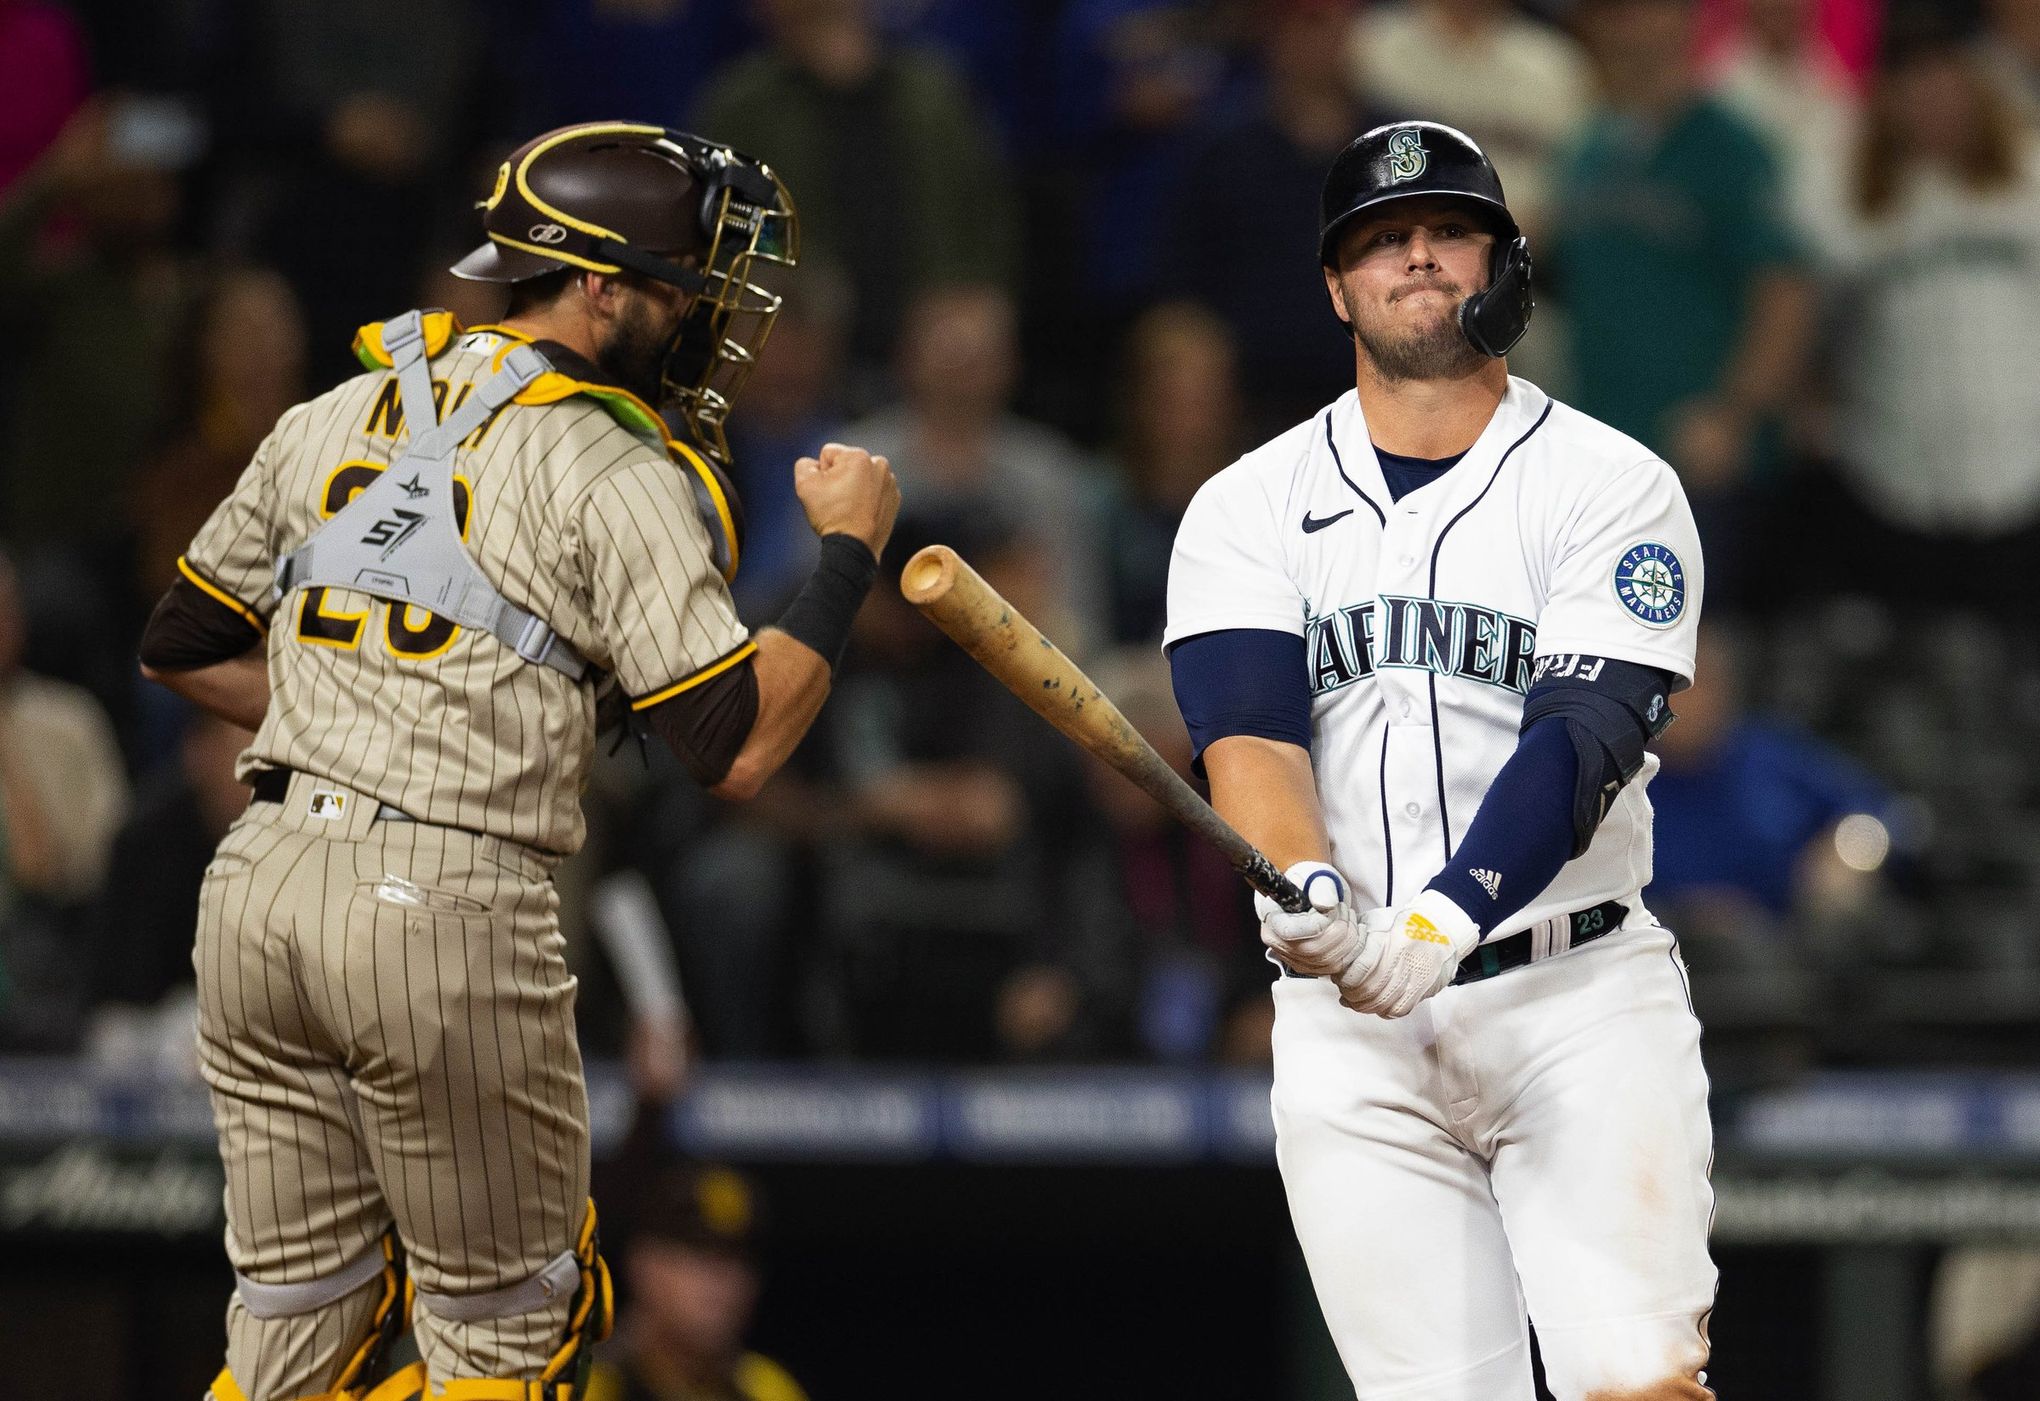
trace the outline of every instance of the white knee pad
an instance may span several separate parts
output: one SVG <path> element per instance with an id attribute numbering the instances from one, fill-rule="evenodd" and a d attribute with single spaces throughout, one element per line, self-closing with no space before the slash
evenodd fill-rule
<path id="1" fill-rule="evenodd" d="M 402 1248 L 393 1230 L 388 1230 L 374 1246 L 329 1275 L 294 1284 L 266 1284 L 236 1272 L 236 1295 L 247 1314 L 260 1320 L 298 1316 L 329 1307 L 380 1278 L 381 1290 L 364 1336 L 347 1359 L 328 1394 L 306 1401 L 398 1401 L 421 1394 L 424 1378 L 422 1366 L 407 1367 L 376 1384 L 375 1379 L 392 1344 L 408 1327 L 411 1293 Z M 208 1392 L 212 1401 L 247 1401 L 229 1369 L 221 1372 Z"/>

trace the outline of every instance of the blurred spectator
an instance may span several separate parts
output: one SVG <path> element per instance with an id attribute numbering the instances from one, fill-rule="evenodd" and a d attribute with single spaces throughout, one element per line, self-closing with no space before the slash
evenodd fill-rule
<path id="1" fill-rule="evenodd" d="M 84 37 L 75 21 L 63 7 L 38 0 L 0 0 L 0 194 L 4 194 L 37 160 L 84 101 L 90 88 Z"/>
<path id="2" fill-rule="evenodd" d="M 1896 38 L 1878 75 L 1851 194 L 1825 250 L 1836 278 L 1834 446 L 1850 498 L 1831 516 L 1832 572 L 1845 583 L 1908 606 L 1964 604 L 2030 627 L 2030 569 L 2040 553 L 2040 351 L 2031 331 L 2040 321 L 2040 144 L 2015 121 L 1974 55 L 1945 30 Z"/>
<path id="3" fill-rule="evenodd" d="M 792 463 L 842 435 L 844 366 L 851 311 L 851 289 L 834 269 L 806 258 L 787 283 L 785 304 L 727 429 L 746 520 L 742 564 L 732 590 L 746 618 L 769 618 L 809 576 L 819 544 L 792 489 Z"/>
<path id="4" fill-rule="evenodd" d="M 1809 44 L 1832 57 L 1839 71 L 1852 86 L 1860 87 L 1874 67 L 1880 31 L 1887 9 L 1896 12 L 1917 4 L 1917 0 L 1786 0 L 1795 7 L 1803 3 Z M 1755 8 L 1773 0 L 1700 0 L 1697 22 L 1697 46 L 1704 66 L 1710 71 L 1745 42 Z M 1962 8 L 1972 8 L 1976 0 L 1962 0 Z"/>
<path id="5" fill-rule="evenodd" d="M 1403 0 L 1368 8 L 1351 28 L 1346 59 L 1358 90 L 1403 114 L 1444 122 L 1471 135 L 1493 161 L 1506 189 L 1511 212 L 1535 246 L 1546 229 L 1559 160 L 1588 116 L 1592 79 L 1585 56 L 1569 35 L 1523 16 L 1508 0 Z"/>
<path id="6" fill-rule="evenodd" d="M 1135 785 L 1099 760 L 1086 757 L 1086 783 L 1095 817 L 1075 856 L 1067 918 L 1073 927 L 1065 963 L 1029 973 L 1036 979 L 1060 979 L 1071 1007 L 1088 1006 L 1096 1018 L 1129 1023 L 1123 1030 L 1147 1057 L 1171 1063 L 1197 1062 L 1212 1057 L 1266 1061 L 1262 1008 L 1273 973 L 1254 934 L 1251 895 L 1226 860 Z M 1180 776 L 1191 779 L 1191 743 L 1174 701 L 1167 662 L 1157 648 L 1143 647 L 1102 656 L 1090 670 L 1101 688 Z M 1039 995 L 1018 978 L 1005 991 L 1007 1008 L 1022 990 Z"/>
<path id="7" fill-rule="evenodd" d="M 13 565 L 0 555 L 0 1010 L 6 1044 L 47 1049 L 72 1039 L 85 990 L 86 970 L 69 935 L 70 916 L 99 886 L 112 838 L 127 804 L 127 789 L 114 736 L 98 704 L 85 691 L 29 672 L 21 664 L 26 625 Z"/>
<path id="8" fill-rule="evenodd" d="M 1676 720 L 1653 745 L 1662 765 L 1647 792 L 1655 813 L 1655 876 L 1646 894 L 1650 907 L 1675 928 L 1753 938 L 1805 915 L 1828 921 L 1860 910 L 1877 888 L 1875 876 L 1889 856 L 1891 795 L 1859 767 L 1809 733 L 1744 712 L 1737 654 L 1725 633 L 1710 627 L 1701 635 L 1696 684 L 1673 700 Z"/>
<path id="9" fill-rule="evenodd" d="M 1845 197 L 1858 101 L 1854 81 L 1818 24 L 1818 0 L 1742 0 L 1742 22 L 1710 64 L 1713 90 L 1722 102 L 1765 136 L 1779 160 L 1782 193 L 1797 230 L 1804 236 L 1819 235 Z"/>
<path id="10" fill-rule="evenodd" d="M 1988 23 L 1978 48 L 1985 65 L 2027 128 L 2040 128 L 2040 5 L 2031 0 L 1984 0 Z"/>
<path id="11" fill-rule="evenodd" d="M 117 510 L 154 427 L 165 414 L 167 346 L 187 300 L 191 278 L 169 241 L 181 205 L 177 177 L 161 162 L 178 160 L 179 152 L 123 145 L 120 106 L 96 103 L 81 110 L 39 162 L 0 200 L 0 323 L 10 347 L 11 402 L 0 438 L 0 475 L 7 482 L 3 530 L 19 547 L 39 549 L 107 538 L 119 525 Z"/>
<path id="12" fill-rule="evenodd" d="M 929 288 L 960 282 L 1011 284 L 1017 259 L 1017 223 L 1009 175 L 972 97 L 943 60 L 927 52 L 888 46 L 872 21 L 869 0 L 762 0 L 771 48 L 739 61 L 713 83 L 700 106 L 699 129 L 769 162 L 786 182 L 800 209 L 803 258 L 819 257 L 847 271 L 855 293 L 850 345 L 860 365 L 878 365 L 889 352 L 903 306 Z"/>
<path id="13" fill-rule="evenodd" d="M 891 30 L 900 37 L 931 46 L 945 54 L 966 77 L 969 88 L 993 118 L 1016 164 L 1037 155 L 1047 137 L 1053 95 L 1039 77 L 1048 70 L 1060 4 L 1043 4 L 1038 0 L 880 0 L 879 8 Z"/>
<path id="14" fill-rule="evenodd" d="M 2040 1393 L 2040 1250 L 2021 1245 L 1966 1245 L 1945 1251 L 1937 1265 L 1928 1303 L 1928 1336 L 1938 1395 L 1953 1401 L 2028 1401 Z"/>
<path id="15" fill-rule="evenodd" d="M 1317 227 L 1324 176 L 1333 158 L 1357 135 L 1394 115 L 1356 102 L 1350 94 L 1342 45 L 1354 8 L 1351 0 L 1283 0 L 1268 15 L 1258 51 L 1260 86 L 1242 110 L 1206 129 L 1206 139 L 1193 149 L 1174 214 L 1171 240 L 1172 288 L 1211 307 L 1227 323 L 1237 347 L 1250 436 L 1262 438 L 1307 417 L 1352 384 L 1352 351 L 1308 257 Z"/>
<path id="16" fill-rule="evenodd" d="M 550 0 L 532 7 L 532 22 L 523 26 L 518 56 L 520 108 L 517 123 L 500 123 L 500 129 L 532 133 L 571 123 L 621 119 L 685 128 L 703 89 L 718 70 L 745 52 L 756 41 L 756 27 L 747 5 L 720 0 Z"/>
<path id="17" fill-rule="evenodd" d="M 1234 347 L 1224 323 L 1195 303 L 1180 302 L 1160 305 L 1138 320 L 1127 338 L 1120 381 L 1117 456 L 1118 475 L 1106 513 L 1105 559 L 1110 572 L 1110 636 L 1113 643 L 1134 644 L 1158 641 L 1164 619 L 1167 576 L 1177 526 L 1198 486 L 1237 457 L 1243 443 Z"/>
<path id="18" fill-rule="evenodd" d="M 304 396 L 305 331 L 297 300 L 281 275 L 267 268 L 222 268 L 201 286 L 167 359 L 169 421 L 161 431 L 162 444 L 139 471 L 127 510 L 136 541 L 135 598 L 143 609 L 153 606 L 176 578 L 175 561 L 220 500 L 229 492 L 281 415 Z"/>
<path id="19" fill-rule="evenodd" d="M 89 897 L 99 886 L 111 842 L 127 804 L 127 787 L 114 737 L 98 704 L 85 691 L 29 672 L 21 665 L 25 622 L 14 566 L 0 555 L 0 823 L 4 823 L 6 883 L 13 891 L 67 904 Z"/>
<path id="20" fill-rule="evenodd" d="M 201 883 L 219 842 L 249 803 L 249 789 L 235 778 L 235 760 L 252 739 L 251 733 L 194 708 L 178 748 L 178 762 L 137 793 L 134 809 L 113 840 L 105 879 L 92 913 L 89 946 L 93 1005 L 133 1010 L 151 1008 L 193 983 L 193 945 Z M 103 1022 L 96 1040 L 106 1040 L 113 1023 Z M 135 1024 L 117 1016 L 125 1028 Z"/>
<path id="21" fill-rule="evenodd" d="M 755 1252 L 758 1207 L 751 1183 L 728 1167 L 673 1165 L 646 1173 L 625 1198 L 618 1284 L 619 1316 L 615 1338 L 600 1351 L 587 1383 L 586 1401 L 805 1401 L 805 1393 L 782 1366 L 743 1346 L 761 1283 Z"/>
<path id="22" fill-rule="evenodd" d="M 1581 0 L 1579 22 L 1600 76 L 1602 103 L 1566 166 L 1560 190 L 1553 263 L 1569 316 L 1574 395 L 1581 409 L 1636 437 L 1671 463 L 1683 479 L 1707 548 L 1710 604 L 1741 602 L 1754 561 L 1741 551 L 1751 532 L 1749 478 L 1771 456 L 1766 431 L 1801 388 L 1813 297 L 1777 188 L 1775 161 L 1755 131 L 1697 88 L 1690 56 L 1692 0 Z"/>
<path id="23" fill-rule="evenodd" d="M 354 0 L 341 6 L 318 0 L 251 0 L 249 20 L 261 37 L 251 115 L 257 130 L 235 134 L 264 171 L 265 214 L 259 221 L 257 253 L 287 276 L 304 304 L 315 389 L 358 371 L 349 348 L 355 331 L 363 322 L 410 308 L 424 252 L 434 243 L 434 201 L 465 195 L 450 179 L 467 135 L 463 121 L 478 78 L 481 33 L 468 0 Z"/>
<path id="24" fill-rule="evenodd" d="M 1154 291 L 1153 249 L 1166 237 L 1171 196 L 1179 171 L 1187 166 L 1194 135 L 1226 89 L 1228 62 L 1201 6 L 1179 0 L 1072 0 L 1062 11 L 1053 76 L 1057 133 L 1079 187 L 1072 192 L 1079 237 L 1077 296 L 1083 305 L 1101 307 L 1110 318 L 1125 315 Z"/>
<path id="25" fill-rule="evenodd" d="M 1069 928 L 1056 917 L 1069 846 L 1075 840 L 1081 779 L 1074 749 L 906 604 L 895 589 L 877 589 L 860 615 L 855 644 L 821 720 L 833 773 L 808 804 L 821 840 L 820 957 L 814 969 L 816 1037 L 825 1051 L 881 1057 L 985 1059 L 1082 1053 L 1085 1033 L 1056 995 L 1015 1020 L 1001 992 L 1022 969 L 1068 963 Z M 953 544 L 1025 617 L 1045 618 L 1054 565 L 1040 544 L 1056 530 L 1055 516 L 1030 516 L 1020 525 L 1000 518 L 995 504 L 981 500 L 960 505 L 948 516 L 903 518 L 888 549 L 887 578 L 917 547 L 940 540 Z"/>
<path id="26" fill-rule="evenodd" d="M 1016 416 L 1008 408 L 1020 371 L 1015 311 L 1009 298 L 993 287 L 953 287 L 921 297 L 909 310 L 900 340 L 899 373 L 904 399 L 845 429 L 846 439 L 889 459 L 904 496 L 923 519 L 986 504 L 1005 522 L 1027 534 L 1053 582 L 1046 612 L 1029 615 L 1062 648 L 1078 656 L 1103 632 L 1104 570 L 1100 532 L 1103 489 L 1073 444 L 1054 431 Z"/>

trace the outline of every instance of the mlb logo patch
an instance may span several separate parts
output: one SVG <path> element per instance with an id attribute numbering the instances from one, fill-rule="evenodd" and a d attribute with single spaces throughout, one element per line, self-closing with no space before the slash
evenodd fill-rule
<path id="1" fill-rule="evenodd" d="M 326 820 L 339 820 L 343 817 L 348 795 L 334 790 L 321 789 L 313 791 L 309 798 L 307 810 L 309 816 Z"/>

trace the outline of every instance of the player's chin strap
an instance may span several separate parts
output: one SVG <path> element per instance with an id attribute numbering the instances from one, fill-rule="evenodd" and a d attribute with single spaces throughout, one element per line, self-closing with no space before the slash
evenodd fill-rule
<path id="1" fill-rule="evenodd" d="M 330 1391 L 301 1401 L 409 1401 L 423 1395 L 426 1381 L 424 1363 L 412 1363 L 379 1382 L 372 1380 L 385 1362 L 392 1346 L 408 1326 L 413 1295 L 401 1245 L 393 1230 L 386 1231 L 377 1245 L 331 1275 L 296 1285 L 266 1285 L 236 1274 L 236 1292 L 244 1309 L 257 1320 L 309 1313 L 332 1305 L 375 1279 L 381 1279 L 377 1302 L 364 1337 L 344 1365 Z M 248 1401 L 230 1370 L 222 1370 L 207 1393 L 212 1401 Z"/>
<path id="2" fill-rule="evenodd" d="M 490 633 L 526 661 L 549 667 L 578 682 L 590 665 L 538 615 L 506 599 L 481 570 L 463 544 L 453 474 L 454 450 L 527 386 L 550 370 L 545 358 L 527 345 L 509 350 L 496 372 L 475 384 L 442 422 L 436 419 L 424 314 L 414 311 L 383 324 L 379 337 L 396 370 L 410 444 L 381 474 L 294 551 L 276 561 L 275 587 L 278 600 L 299 587 L 345 587 L 427 610 L 461 626 Z"/>
<path id="3" fill-rule="evenodd" d="M 575 1250 L 561 1253 L 539 1273 L 519 1283 L 483 1294 L 454 1296 L 419 1291 L 418 1304 L 439 1319 L 458 1322 L 477 1322 L 526 1314 L 542 1309 L 570 1287 L 574 1290 L 562 1343 L 536 1379 L 449 1379 L 439 1395 L 445 1401 L 571 1401 L 583 1395 L 592 1346 L 608 1337 L 614 1316 L 613 1287 L 607 1265 L 599 1253 L 595 1205 L 590 1200 Z"/>

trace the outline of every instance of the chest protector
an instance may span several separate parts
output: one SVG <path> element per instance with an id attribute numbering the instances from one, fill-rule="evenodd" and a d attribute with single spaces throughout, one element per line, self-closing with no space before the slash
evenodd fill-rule
<path id="1" fill-rule="evenodd" d="M 527 662 L 548 666 L 577 682 L 591 667 L 545 620 L 503 597 L 483 573 L 462 542 L 455 510 L 454 463 L 456 448 L 523 389 L 551 370 L 543 355 L 527 345 L 510 349 L 493 375 L 478 382 L 443 422 L 436 417 L 423 314 L 415 310 L 382 325 L 381 340 L 397 375 L 408 445 L 389 467 L 297 548 L 276 561 L 275 586 L 279 599 L 300 586 L 356 589 L 387 601 L 415 605 L 469 629 L 489 633 Z"/>

